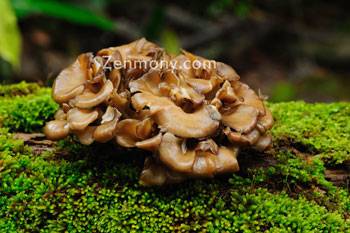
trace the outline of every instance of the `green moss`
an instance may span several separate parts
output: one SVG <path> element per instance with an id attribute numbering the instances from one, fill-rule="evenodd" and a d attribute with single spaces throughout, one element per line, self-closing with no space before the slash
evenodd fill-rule
<path id="1" fill-rule="evenodd" d="M 277 160 L 276 164 L 272 165 L 267 168 L 249 169 L 248 171 L 249 175 L 253 178 L 254 183 L 260 185 L 267 184 L 271 182 L 275 185 L 289 186 L 291 188 L 301 184 L 305 186 L 309 184 L 315 184 L 320 186 L 324 189 L 328 189 L 330 191 L 334 189 L 334 187 L 331 182 L 327 181 L 324 174 L 325 170 L 324 163 L 319 159 L 315 159 L 311 161 L 306 161 L 298 157 L 290 151 L 282 151 L 273 156 Z"/>
<path id="2" fill-rule="evenodd" d="M 8 85 L 0 85 L 0 96 L 3 97 L 11 97 L 30 94 L 35 93 L 40 89 L 40 86 L 38 84 L 34 83 L 27 83 L 23 81 L 21 82 L 16 84 Z"/>
<path id="3" fill-rule="evenodd" d="M 40 130 L 45 120 L 51 118 L 57 106 L 51 101 L 49 89 L 40 89 L 36 93 L 12 98 L 0 96 L 0 115 L 6 128 L 0 128 L 0 232 L 169 232 L 349 232 L 350 197 L 345 188 L 337 187 L 324 178 L 325 165 L 342 162 L 349 157 L 349 104 L 344 103 L 326 104 L 308 104 L 301 102 L 270 104 L 276 123 L 272 132 L 274 137 L 274 146 L 268 155 L 273 157 L 275 163 L 269 167 L 242 169 L 242 173 L 209 180 L 193 180 L 177 185 L 161 188 L 144 188 L 139 185 L 138 178 L 142 166 L 140 161 L 143 154 L 117 149 L 111 144 L 95 144 L 88 147 L 78 144 L 71 138 L 60 141 L 54 151 L 46 151 L 40 154 L 33 154 L 31 147 L 26 145 L 20 140 L 13 139 L 11 132 L 18 130 Z M 257 159 L 257 152 L 247 151 L 240 158 Z M 302 153 L 312 159 L 305 159 L 297 153 Z"/>
<path id="4" fill-rule="evenodd" d="M 0 123 L 3 127 L 7 127 L 12 131 L 19 131 L 28 132 L 36 130 L 40 130 L 48 119 L 52 118 L 58 107 L 58 106 L 52 99 L 50 94 L 51 90 L 47 88 L 42 88 L 33 93 L 26 95 L 21 95 L 0 97 Z"/>
<path id="5" fill-rule="evenodd" d="M 6 232 L 36 231 L 45 232 L 56 232 L 66 230 L 70 232 L 153 232 L 194 231 L 227 232 L 288 231 L 296 232 L 317 231 L 339 232 L 350 229 L 348 221 L 343 217 L 346 211 L 340 204 L 336 210 L 330 211 L 324 206 L 302 196 L 292 198 L 286 191 L 274 192 L 252 185 L 252 177 L 243 178 L 235 175 L 230 179 L 203 180 L 191 181 L 175 186 L 163 188 L 146 188 L 140 187 L 137 180 L 140 168 L 134 164 L 120 160 L 123 154 L 115 155 L 88 153 L 84 147 L 84 156 L 77 154 L 72 154 L 67 158 L 59 157 L 51 153 L 46 153 L 40 156 L 33 156 L 29 147 L 25 146 L 18 140 L 9 139 L 8 134 L 5 130 L 0 137 L 0 141 L 7 137 L 7 144 L 20 145 L 15 147 L 7 146 L 1 149 L 2 170 L 0 174 L 1 181 L 0 190 L 0 228 Z"/>
<path id="6" fill-rule="evenodd" d="M 350 140 L 350 103 L 341 103 L 323 104 L 319 103 L 315 104 L 309 104 L 302 102 L 290 102 L 286 103 L 282 103 L 270 104 L 270 107 L 276 120 L 276 122 L 272 131 L 275 141 L 289 139 L 295 143 L 300 143 L 307 147 L 310 152 L 322 158 L 328 163 L 341 163 L 346 160 L 350 160 L 350 148 L 349 144 Z"/>

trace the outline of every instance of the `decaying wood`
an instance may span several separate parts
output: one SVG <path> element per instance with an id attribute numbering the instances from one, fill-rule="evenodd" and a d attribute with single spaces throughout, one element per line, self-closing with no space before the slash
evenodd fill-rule
<path id="1" fill-rule="evenodd" d="M 345 168 L 332 169 L 328 169 L 325 171 L 325 175 L 327 179 L 333 183 L 338 186 L 344 186 L 348 187 L 349 186 L 350 178 L 350 171 L 349 167 L 345 167 Z"/>
<path id="2" fill-rule="evenodd" d="M 30 146 L 32 149 L 33 154 L 38 155 L 45 151 L 51 151 L 55 150 L 54 145 L 56 145 L 55 141 L 47 140 L 44 134 L 40 133 L 30 133 L 32 134 L 24 133 L 16 133 L 13 138 L 23 140 L 25 144 L 26 145 Z"/>

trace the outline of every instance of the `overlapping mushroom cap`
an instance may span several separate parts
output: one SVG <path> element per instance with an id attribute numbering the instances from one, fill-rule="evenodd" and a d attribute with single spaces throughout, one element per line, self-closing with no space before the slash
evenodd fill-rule
<path id="1" fill-rule="evenodd" d="M 73 133 L 81 143 L 88 145 L 95 141 L 101 143 L 112 141 L 123 147 L 141 149 L 152 152 L 146 160 L 140 179 L 143 185 L 159 185 L 181 181 L 189 177 L 212 177 L 217 174 L 235 172 L 239 170 L 237 159 L 239 147 L 249 146 L 261 151 L 271 146 L 271 136 L 267 133 L 273 124 L 273 118 L 260 97 L 244 83 L 240 82 L 237 73 L 229 66 L 220 62 L 210 61 L 185 51 L 176 56 L 172 56 L 156 45 L 143 39 L 141 39 L 126 45 L 100 50 L 95 56 L 90 53 L 81 54 L 74 63 L 59 74 L 53 85 L 53 99 L 61 105 L 53 120 L 47 123 L 44 129 L 46 136 L 53 140 L 61 139 Z"/>

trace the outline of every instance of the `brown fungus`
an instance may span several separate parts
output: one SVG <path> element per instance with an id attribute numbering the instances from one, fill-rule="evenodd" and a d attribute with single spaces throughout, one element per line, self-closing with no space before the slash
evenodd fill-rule
<path id="1" fill-rule="evenodd" d="M 69 124 L 64 120 L 54 120 L 47 123 L 44 128 L 44 132 L 47 137 L 52 140 L 58 140 L 66 137 L 69 133 Z"/>
<path id="2" fill-rule="evenodd" d="M 60 73 L 56 79 L 53 85 L 53 96 L 54 100 L 58 103 L 62 103 L 66 102 L 71 99 L 80 94 L 84 91 L 87 80 L 88 74 L 88 68 L 89 64 L 92 54 L 88 53 L 80 55 L 74 63 Z"/>
<path id="3" fill-rule="evenodd" d="M 272 140 L 268 130 L 273 126 L 273 117 L 261 98 L 247 85 L 239 81 L 239 77 L 233 68 L 226 64 L 208 60 L 185 51 L 175 56 L 166 53 L 164 49 L 144 39 L 140 39 L 129 44 L 100 50 L 95 56 L 91 52 L 80 55 L 74 63 L 59 74 L 53 85 L 53 99 L 61 105 L 53 121 L 47 122 L 43 132 L 52 140 L 62 139 L 72 133 L 83 144 L 114 142 L 120 146 L 128 148 L 136 148 L 151 152 L 147 157 L 140 178 L 140 183 L 144 185 L 160 185 L 180 182 L 188 178 L 199 177 L 212 177 L 218 174 L 235 172 L 239 170 L 237 159 L 239 148 L 250 147 L 262 151 L 271 146 Z M 117 62 L 123 66 L 113 66 Z"/>

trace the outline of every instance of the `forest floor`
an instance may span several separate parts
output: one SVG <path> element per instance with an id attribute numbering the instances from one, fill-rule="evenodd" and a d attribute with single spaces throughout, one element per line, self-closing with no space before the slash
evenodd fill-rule
<path id="1" fill-rule="evenodd" d="M 46 121 L 52 118 L 57 106 L 51 98 L 50 89 L 39 87 L 35 84 L 20 83 L 15 85 L 0 87 L 0 228 L 2 232 L 161 232 L 345 232 L 350 231 L 350 197 L 349 192 L 350 170 L 350 103 L 311 104 L 302 102 L 268 103 L 275 120 L 273 131 L 273 148 L 263 153 L 247 149 L 240 152 L 239 161 L 241 169 L 240 173 L 219 177 L 214 179 L 190 180 L 183 183 L 165 187 L 147 188 L 139 185 L 138 177 L 142 168 L 142 161 L 146 154 L 136 150 L 122 150 L 111 144 L 94 144 L 90 146 L 82 146 L 72 138 L 54 142 L 47 140 L 41 133 L 41 129 Z"/>

